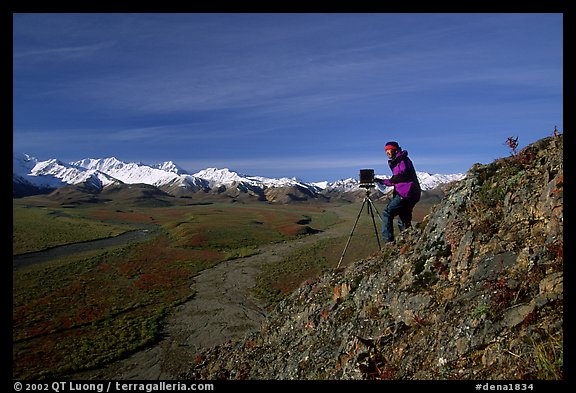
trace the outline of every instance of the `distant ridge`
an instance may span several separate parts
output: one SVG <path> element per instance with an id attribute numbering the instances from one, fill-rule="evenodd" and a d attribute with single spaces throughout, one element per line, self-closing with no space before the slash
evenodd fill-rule
<path id="1" fill-rule="evenodd" d="M 101 191 L 108 186 L 122 184 L 144 184 L 153 186 L 172 195 L 181 196 L 199 193 L 218 195 L 233 195 L 237 192 L 252 195 L 262 200 L 287 201 L 281 191 L 272 189 L 286 189 L 296 200 L 323 199 L 349 193 L 356 193 L 360 190 L 358 180 L 350 178 L 331 182 L 319 182 L 307 183 L 294 178 L 270 178 L 241 174 L 226 168 L 207 168 L 191 175 L 173 162 L 169 161 L 153 165 L 122 161 L 114 157 L 96 159 L 88 158 L 68 163 L 55 159 L 51 159 L 42 161 L 28 154 L 14 153 L 13 160 L 13 198 L 49 192 L 68 185 L 83 185 Z M 423 191 L 433 189 L 440 185 L 464 178 L 465 174 L 432 174 L 424 172 L 417 172 Z M 389 179 L 389 175 L 377 175 Z M 275 195 L 270 199 L 265 195 Z"/>

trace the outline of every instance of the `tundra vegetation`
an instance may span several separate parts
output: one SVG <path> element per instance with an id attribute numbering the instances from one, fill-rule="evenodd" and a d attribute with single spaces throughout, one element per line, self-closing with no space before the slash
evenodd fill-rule
<path id="1" fill-rule="evenodd" d="M 17 199 L 13 201 L 13 255 L 37 251 L 64 244 L 82 242 L 117 235 L 130 230 L 152 228 L 149 238 L 143 242 L 75 253 L 45 262 L 13 268 L 13 377 L 20 379 L 54 378 L 84 369 L 97 367 L 155 343 L 159 338 L 163 321 L 172 308 L 192 297 L 191 282 L 198 273 L 222 261 L 245 257 L 257 253 L 260 245 L 293 240 L 300 236 L 307 236 L 336 225 L 341 226 L 340 238 L 326 239 L 308 248 L 294 251 L 293 255 L 286 255 L 284 263 L 264 268 L 254 291 L 267 304 L 273 305 L 303 281 L 329 269 L 338 259 L 343 239 L 347 234 L 358 207 L 353 203 L 328 204 L 324 203 L 276 205 L 259 202 L 245 203 L 191 203 L 184 198 L 172 206 L 136 207 L 123 203 L 84 205 L 64 207 L 40 196 Z M 349 252 L 351 258 L 366 256 L 378 248 L 368 225 L 360 223 Z M 374 247 L 366 247 L 367 241 L 374 241 Z"/>

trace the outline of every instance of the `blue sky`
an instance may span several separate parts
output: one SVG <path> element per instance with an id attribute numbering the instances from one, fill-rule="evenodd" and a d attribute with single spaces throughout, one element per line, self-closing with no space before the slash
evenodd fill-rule
<path id="1" fill-rule="evenodd" d="M 375 168 L 377 173 L 389 173 L 383 147 L 386 141 L 395 140 L 410 153 L 417 170 L 435 173 L 465 172 L 476 162 L 487 163 L 511 153 L 504 143 L 509 136 L 519 136 L 520 148 L 552 133 L 555 126 L 563 132 L 563 15 L 551 13 L 415 14 L 360 13 L 240 14 L 164 14 L 160 13 L 13 14 L 13 149 L 42 159 L 57 158 L 66 161 L 114 156 L 125 161 L 139 161 L 150 164 L 171 160 L 192 173 L 208 167 L 226 167 L 245 174 L 272 177 L 297 177 L 307 182 L 357 177 L 360 168 Z"/>

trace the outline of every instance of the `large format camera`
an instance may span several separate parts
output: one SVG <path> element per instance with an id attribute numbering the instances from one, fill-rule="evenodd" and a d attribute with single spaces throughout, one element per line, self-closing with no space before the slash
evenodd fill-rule
<path id="1" fill-rule="evenodd" d="M 361 169 L 360 172 L 360 182 L 359 186 L 362 188 L 371 189 L 369 188 L 373 188 L 377 185 L 375 185 L 374 170 L 372 169 Z"/>

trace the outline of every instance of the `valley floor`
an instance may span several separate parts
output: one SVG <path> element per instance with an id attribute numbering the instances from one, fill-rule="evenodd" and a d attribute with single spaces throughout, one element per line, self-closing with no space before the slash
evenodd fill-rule
<path id="1" fill-rule="evenodd" d="M 72 210 L 49 205 L 46 200 L 28 198 L 13 205 L 17 216 L 14 243 L 22 250 L 31 250 L 13 257 L 16 306 L 14 310 L 16 374 L 24 376 L 53 375 L 74 379 L 118 379 L 161 380 L 182 379 L 197 362 L 200 353 L 209 348 L 258 330 L 272 306 L 306 280 L 336 267 L 362 203 L 340 203 L 321 205 L 210 204 L 139 209 L 122 205 L 78 207 Z M 372 223 L 364 210 L 341 267 L 378 250 Z M 125 239 L 115 233 L 129 229 L 128 235 L 145 233 L 134 228 L 148 228 L 145 236 L 139 236 L 119 248 L 104 246 L 102 242 Z M 429 211 L 434 201 L 422 201 L 414 212 L 414 221 L 419 223 Z M 107 240 L 93 240 L 79 236 L 85 232 Z M 140 242 L 153 232 L 160 233 L 153 240 Z M 379 210 L 384 209 L 385 201 L 375 201 Z M 36 353 L 42 353 L 46 360 L 36 360 Z M 199 266 L 190 264 L 199 257 Z M 74 355 L 61 357 L 62 352 Z M 379 232 L 380 219 L 376 218 Z"/>
<path id="2" fill-rule="evenodd" d="M 266 315 L 265 306 L 250 290 L 256 285 L 256 278 L 262 265 L 266 263 L 281 262 L 285 255 L 316 242 L 321 239 L 340 236 L 350 230 L 348 222 L 332 227 L 326 231 L 294 240 L 262 246 L 259 254 L 243 258 L 223 262 L 212 268 L 203 271 L 195 279 L 191 289 L 195 296 L 187 302 L 175 308 L 167 318 L 161 341 L 152 347 L 138 352 L 127 358 L 108 365 L 102 369 L 87 371 L 69 376 L 74 379 L 96 379 L 149 380 L 160 379 L 164 380 L 179 379 L 188 372 L 195 362 L 195 358 L 201 349 L 221 344 L 228 340 L 242 337 L 246 334 L 257 330 Z"/>

